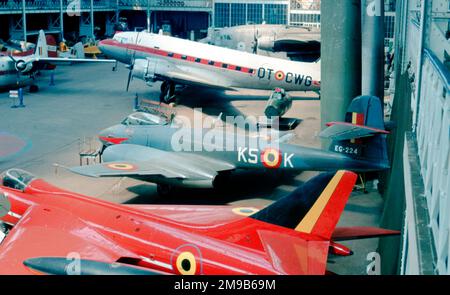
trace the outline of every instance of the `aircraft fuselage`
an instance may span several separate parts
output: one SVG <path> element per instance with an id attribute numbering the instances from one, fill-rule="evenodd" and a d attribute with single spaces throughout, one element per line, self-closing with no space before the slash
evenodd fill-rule
<path id="1" fill-rule="evenodd" d="M 233 165 L 238 169 L 264 169 L 279 170 L 285 172 L 316 171 L 333 171 L 341 169 L 350 169 L 356 171 L 367 171 L 385 169 L 377 163 L 361 159 L 356 159 L 349 154 L 329 151 L 313 148 L 271 141 L 267 141 L 264 137 L 255 137 L 236 134 L 228 134 L 222 130 L 179 128 L 174 128 L 166 126 L 129 126 L 118 124 L 102 131 L 99 136 L 100 140 L 106 145 L 124 143 L 145 146 L 154 149 L 152 153 L 139 152 L 133 153 L 122 158 L 123 153 L 119 155 L 115 153 L 111 154 L 105 153 L 104 161 L 123 161 L 127 160 L 140 161 L 150 161 L 152 157 L 159 157 L 157 150 L 185 153 L 195 153 L 224 161 Z M 203 163 L 192 163 L 194 167 Z"/>
<path id="2" fill-rule="evenodd" d="M 146 70 L 153 74 L 156 80 L 171 81 L 181 84 L 203 84 L 199 81 L 207 81 L 208 86 L 220 88 L 242 88 L 272 90 L 278 87 L 290 91 L 320 91 L 320 63 L 303 63 L 262 56 L 240 51 L 167 36 L 141 32 L 122 32 L 116 34 L 113 39 L 104 40 L 99 43 L 100 50 L 108 56 L 130 65 L 137 60 L 145 61 Z M 179 73 L 183 73 L 183 79 L 179 79 Z"/>

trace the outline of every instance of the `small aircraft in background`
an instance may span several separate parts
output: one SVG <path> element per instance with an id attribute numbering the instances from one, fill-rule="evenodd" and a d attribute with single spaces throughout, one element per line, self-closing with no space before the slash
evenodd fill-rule
<path id="1" fill-rule="evenodd" d="M 145 112 L 130 115 L 120 124 L 101 131 L 99 137 L 104 146 L 102 153 L 103 163 L 69 168 L 72 172 L 91 177 L 121 177 L 125 176 L 157 183 L 158 194 L 170 196 L 173 187 L 208 188 L 217 187 L 227 182 L 231 172 L 238 170 L 256 170 L 279 171 L 285 173 L 299 173 L 303 171 L 335 171 L 339 169 L 345 169 L 362 172 L 383 170 L 389 168 L 385 136 L 390 132 L 385 132 L 381 102 L 377 97 L 364 96 L 355 98 L 349 107 L 345 123 L 333 122 L 322 132 L 322 136 L 333 140 L 329 150 L 318 149 L 283 143 L 283 136 L 275 140 L 263 137 L 255 139 L 243 134 L 228 133 L 221 129 L 206 130 L 181 127 L 173 127 L 166 122 L 160 123 Z"/>
<path id="2" fill-rule="evenodd" d="M 287 91 L 313 91 L 318 92 L 320 88 L 320 61 L 316 63 L 304 63 L 257 55 L 240 51 L 177 38 L 143 31 L 144 32 L 120 32 L 115 34 L 113 38 L 100 41 L 99 48 L 106 55 L 126 64 L 130 70 L 126 87 L 127 91 L 133 77 L 141 79 L 150 85 L 156 81 L 162 81 L 160 100 L 169 103 L 175 101 L 175 85 L 201 86 L 221 90 L 236 90 L 240 88 L 270 90 L 281 87 Z"/>
<path id="3" fill-rule="evenodd" d="M 35 49 L 33 52 L 27 51 L 23 53 L 17 54 L 10 53 L 0 54 L 0 88 L 16 88 L 28 85 L 33 85 L 33 89 L 37 92 L 37 86 L 33 84 L 37 74 L 40 70 L 51 69 L 55 68 L 54 63 L 116 63 L 116 60 L 98 59 L 68 58 L 58 57 L 55 39 L 51 36 L 46 37 L 44 31 L 40 29 Z"/>
<path id="4" fill-rule="evenodd" d="M 346 257 L 353 253 L 350 249 L 335 241 L 394 235 L 399 232 L 375 228 L 356 227 L 336 228 L 337 224 L 357 178 L 355 173 L 343 171 L 319 175 L 281 199 L 261 210 L 250 207 L 215 206 L 155 205 L 125 205 L 111 203 L 60 189 L 22 170 L 10 169 L 0 176 L 0 267 L 0 274 L 107 275 L 144 275 L 161 274 L 204 275 L 257 274 L 261 275 L 278 274 L 327 274 L 327 260 L 329 253 Z"/>
<path id="5" fill-rule="evenodd" d="M 17 56 L 24 55 L 28 55 L 33 53 L 35 48 L 35 44 L 29 42 L 14 40 L 9 40 L 8 42 L 4 42 L 4 41 L 0 39 L 0 55 L 13 55 Z"/>
<path id="6" fill-rule="evenodd" d="M 199 42 L 229 48 L 261 55 L 282 58 L 302 62 L 315 62 L 320 59 L 320 43 L 321 37 L 319 29 L 314 28 L 280 25 L 258 24 L 245 25 L 229 27 L 217 29 L 210 29 L 206 38 L 199 40 Z"/>

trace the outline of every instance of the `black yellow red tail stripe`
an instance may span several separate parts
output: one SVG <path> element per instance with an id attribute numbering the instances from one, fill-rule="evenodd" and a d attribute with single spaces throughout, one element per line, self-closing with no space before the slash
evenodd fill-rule
<path id="1" fill-rule="evenodd" d="M 331 180 L 319 196 L 314 204 L 300 222 L 295 229 L 297 231 L 321 237 L 326 239 L 330 239 L 335 227 L 338 222 L 342 212 L 355 184 L 357 177 L 355 173 L 347 171 L 338 171 Z"/>

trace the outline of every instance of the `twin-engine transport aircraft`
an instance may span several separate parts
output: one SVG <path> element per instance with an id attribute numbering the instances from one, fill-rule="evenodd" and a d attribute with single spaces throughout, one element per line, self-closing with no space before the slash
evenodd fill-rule
<path id="1" fill-rule="evenodd" d="M 153 182 L 158 184 L 157 190 L 161 195 L 170 194 L 172 187 L 212 188 L 226 183 L 231 172 L 238 170 L 263 170 L 297 174 L 303 171 L 335 171 L 341 169 L 357 171 L 373 171 L 387 169 L 389 165 L 387 154 L 384 124 L 380 100 L 376 97 L 362 96 L 354 99 L 348 110 L 346 123 L 333 123 L 321 134 L 333 140 L 329 151 L 325 150 L 294 145 L 281 142 L 284 137 L 270 139 L 265 137 L 257 138 L 225 132 L 221 129 L 195 129 L 171 126 L 164 123 L 159 124 L 150 118 L 148 113 L 134 113 L 119 124 L 100 132 L 99 138 L 106 147 L 103 152 L 103 163 L 85 166 L 74 167 L 69 170 L 76 173 L 92 177 L 103 177 L 126 176 Z"/>
<path id="2" fill-rule="evenodd" d="M 4 55 L 0 55 L 0 88 L 19 87 L 32 84 L 36 77 L 36 73 L 50 63 L 99 63 L 115 63 L 115 60 L 95 59 L 71 58 L 61 58 L 57 57 L 56 44 L 55 40 L 49 36 L 46 37 L 44 31 L 40 29 L 38 39 L 34 53 L 29 53 L 16 55 L 10 54 Z M 47 44 L 47 40 L 51 40 L 51 43 Z M 55 68 L 52 65 L 50 69 Z"/>
<path id="3" fill-rule="evenodd" d="M 249 24 L 208 30 L 208 36 L 199 42 L 263 55 L 305 62 L 316 62 L 320 57 L 320 30 L 314 28 L 293 26 L 265 24 Z"/>
<path id="4" fill-rule="evenodd" d="M 262 56 L 240 51 L 162 35 L 144 32 L 119 32 L 113 38 L 99 42 L 99 47 L 104 54 L 128 65 L 130 71 L 127 84 L 127 90 L 133 76 L 149 83 L 159 80 L 164 82 L 161 87 L 161 98 L 167 102 L 174 101 L 175 84 L 210 87 L 210 88 L 230 90 L 241 88 L 269 90 L 276 88 L 282 88 L 288 91 L 320 91 L 320 63 L 303 63 Z"/>
<path id="5" fill-rule="evenodd" d="M 111 275 L 192 274 L 219 275 L 241 274 L 313 274 L 320 275 L 326 273 L 328 253 L 343 256 L 352 255 L 352 250 L 334 241 L 391 235 L 399 232 L 374 228 L 355 227 L 345 228 L 335 228 L 357 178 L 355 173 L 343 171 L 318 176 L 265 209 L 218 206 L 150 205 L 124 205 L 111 203 L 60 189 L 24 171 L 13 169 L 4 173 L 0 178 L 0 274 L 78 274 L 87 275 L 106 274 Z"/>

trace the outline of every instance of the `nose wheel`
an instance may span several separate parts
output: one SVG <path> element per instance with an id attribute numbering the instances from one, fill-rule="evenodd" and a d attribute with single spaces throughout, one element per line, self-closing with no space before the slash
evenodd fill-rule
<path id="1" fill-rule="evenodd" d="M 175 83 L 171 82 L 164 81 L 161 86 L 160 101 L 160 102 L 164 102 L 167 104 L 173 103 L 176 101 L 175 92 Z"/>

